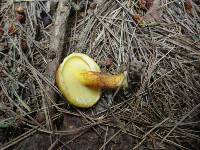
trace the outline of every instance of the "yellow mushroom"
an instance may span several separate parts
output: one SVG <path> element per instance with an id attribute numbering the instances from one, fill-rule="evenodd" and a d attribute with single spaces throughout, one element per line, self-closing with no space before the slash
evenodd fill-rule
<path id="1" fill-rule="evenodd" d="M 58 68 L 56 75 L 56 82 L 61 92 L 68 101 L 71 104 L 77 107 L 86 108 L 93 106 L 100 99 L 101 93 L 101 89 L 104 88 L 108 88 L 112 89 L 120 87 L 127 87 L 127 83 L 126 74 L 124 73 L 117 75 L 110 75 L 101 73 L 100 70 L 99 66 L 97 64 L 93 59 L 86 55 L 81 53 L 73 53 L 65 58 Z"/>

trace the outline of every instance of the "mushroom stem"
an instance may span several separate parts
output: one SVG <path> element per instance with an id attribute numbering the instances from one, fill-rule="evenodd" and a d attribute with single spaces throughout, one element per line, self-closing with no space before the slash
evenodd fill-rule
<path id="1" fill-rule="evenodd" d="M 101 88 L 114 89 L 119 87 L 123 87 L 124 88 L 128 87 L 127 78 L 126 72 L 116 75 L 110 75 L 99 72 L 89 71 L 85 72 L 79 72 L 77 75 L 77 77 L 81 83 L 89 87 L 96 88 Z"/>

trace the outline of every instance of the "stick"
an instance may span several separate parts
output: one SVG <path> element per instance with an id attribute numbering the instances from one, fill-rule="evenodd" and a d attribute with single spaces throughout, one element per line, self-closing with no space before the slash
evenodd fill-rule
<path id="1" fill-rule="evenodd" d="M 65 47 L 64 39 L 66 31 L 67 22 L 68 18 L 71 8 L 69 1 L 70 0 L 59 0 L 54 27 L 53 33 L 52 34 L 49 52 L 47 57 L 50 58 L 48 62 L 47 67 L 45 71 L 45 73 L 49 80 L 54 84 L 55 82 L 55 77 L 56 71 L 60 61 L 63 49 L 64 45 Z M 46 95 L 45 102 L 43 102 L 43 105 L 48 108 L 45 111 L 44 109 L 47 124 L 50 130 L 52 131 L 53 129 L 50 117 L 54 112 L 54 110 L 49 108 L 51 105 L 51 101 L 56 101 L 57 96 L 56 93 L 52 87 L 48 86 L 46 86 L 45 91 Z"/>
<path id="2" fill-rule="evenodd" d="M 48 58 L 50 58 L 48 63 L 47 66 L 45 73 L 48 77 L 52 83 L 55 83 L 55 75 L 57 68 L 59 64 L 63 49 L 64 45 L 64 38 L 66 30 L 67 22 L 68 18 L 71 8 L 70 3 L 69 5 L 68 0 L 60 0 L 58 5 L 56 17 L 53 34 L 52 34 Z M 47 86 L 46 89 L 49 95 L 49 99 L 50 98 L 54 100 L 56 99 L 55 97 L 55 93 L 53 89 Z"/>

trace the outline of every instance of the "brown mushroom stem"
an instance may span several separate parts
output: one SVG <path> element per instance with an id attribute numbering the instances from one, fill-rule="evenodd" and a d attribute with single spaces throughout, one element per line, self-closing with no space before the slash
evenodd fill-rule
<path id="1" fill-rule="evenodd" d="M 89 87 L 96 88 L 100 88 L 105 89 L 103 88 L 111 89 L 115 89 L 119 87 L 123 87 L 124 88 L 128 87 L 127 78 L 127 77 L 126 73 L 122 73 L 117 75 L 110 75 L 99 72 L 87 71 L 89 72 L 81 72 L 77 74 L 77 77 L 81 83 Z"/>

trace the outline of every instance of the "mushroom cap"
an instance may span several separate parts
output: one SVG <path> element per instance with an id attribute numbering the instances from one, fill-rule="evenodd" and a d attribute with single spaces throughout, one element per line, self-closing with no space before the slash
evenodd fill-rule
<path id="1" fill-rule="evenodd" d="M 91 88 L 84 85 L 78 80 L 77 75 L 78 73 L 86 71 L 91 71 L 100 72 L 100 69 L 96 62 L 93 59 L 86 55 L 81 53 L 72 53 L 63 60 L 58 69 L 56 75 L 56 82 L 61 92 L 70 104 L 71 104 L 77 107 L 86 108 L 93 106 L 99 99 L 101 95 L 101 89 L 99 88 Z"/>

